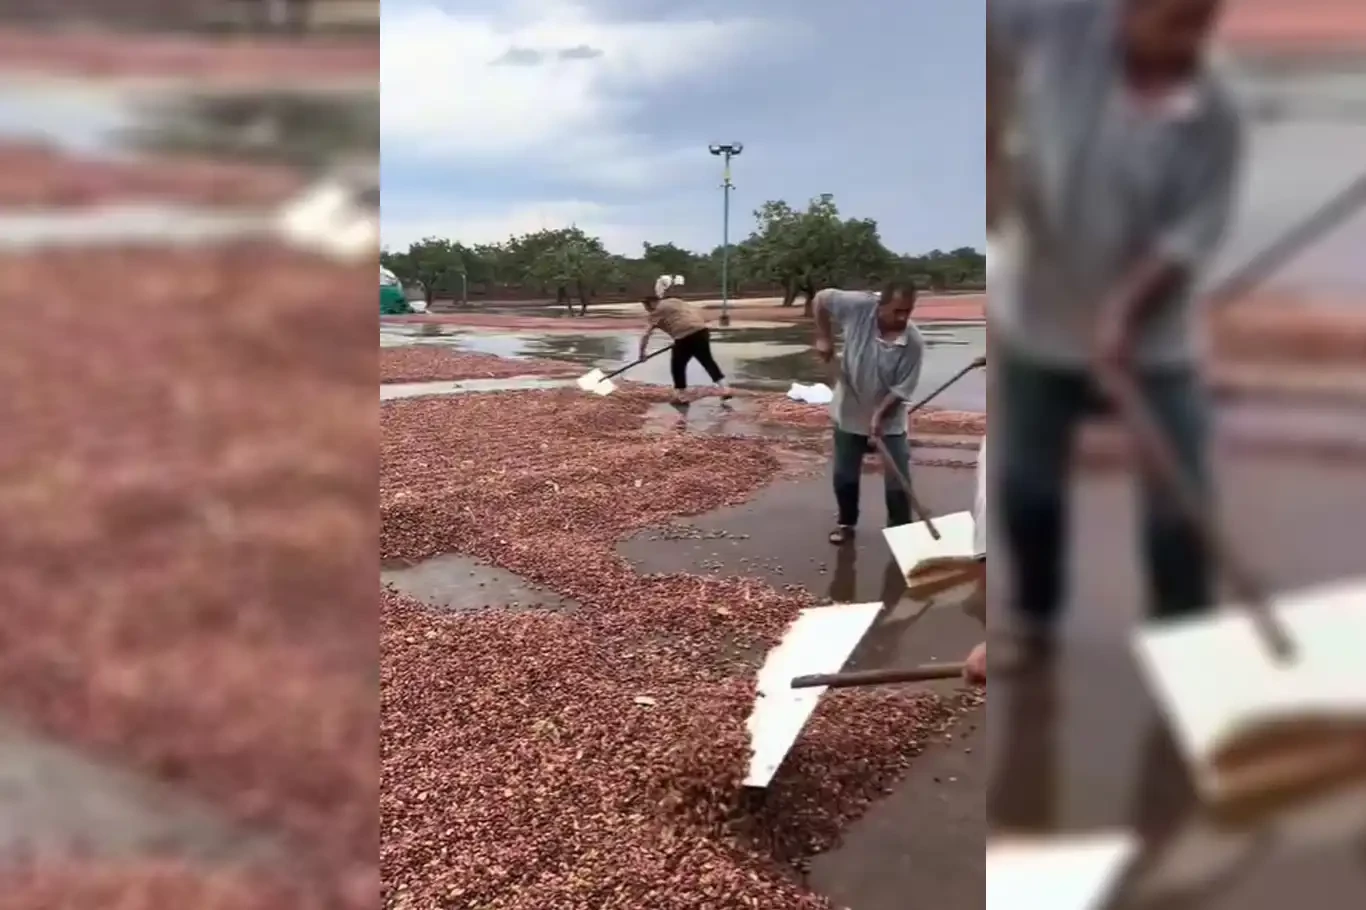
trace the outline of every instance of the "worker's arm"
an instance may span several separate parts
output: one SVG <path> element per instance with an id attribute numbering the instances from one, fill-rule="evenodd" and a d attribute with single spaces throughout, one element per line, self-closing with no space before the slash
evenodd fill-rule
<path id="1" fill-rule="evenodd" d="M 901 403 L 910 401 L 916 390 L 922 369 L 924 356 L 924 342 L 918 331 L 912 330 L 908 339 L 904 362 L 896 383 L 876 406 L 872 421 L 872 427 L 875 434 L 879 433 L 887 414 Z"/>
<path id="2" fill-rule="evenodd" d="M 662 322 L 664 308 L 667 304 L 662 301 L 656 305 L 654 310 L 647 313 L 647 324 L 644 332 L 641 337 L 639 347 L 639 359 L 643 359 L 646 353 L 648 341 L 654 332 L 659 329 Z"/>
<path id="3" fill-rule="evenodd" d="M 1193 280 L 1198 271 L 1214 256 L 1227 231 L 1237 192 L 1243 149 L 1241 125 L 1231 109 L 1225 115 L 1214 117 L 1205 126 L 1206 137 L 1200 149 L 1189 158 L 1176 162 L 1171 203 L 1149 251 L 1121 280 L 1102 303 L 1100 330 L 1097 340 L 1098 358 L 1114 366 L 1125 364 L 1131 355 L 1136 333 L 1154 304 L 1176 288 Z"/>
<path id="4" fill-rule="evenodd" d="M 816 292 L 812 301 L 812 306 L 815 329 L 814 347 L 821 359 L 828 362 L 833 354 L 833 338 L 835 324 L 842 326 L 851 313 L 862 307 L 876 307 L 876 298 L 868 293 L 847 291 L 831 288 L 827 288 Z"/>

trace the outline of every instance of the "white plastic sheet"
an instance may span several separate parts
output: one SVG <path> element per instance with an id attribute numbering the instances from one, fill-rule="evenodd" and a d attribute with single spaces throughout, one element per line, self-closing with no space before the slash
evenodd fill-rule
<path id="1" fill-rule="evenodd" d="M 798 383 L 793 383 L 787 394 L 788 399 L 815 405 L 828 405 L 833 399 L 833 392 L 827 385 L 820 383 L 809 385 Z"/>

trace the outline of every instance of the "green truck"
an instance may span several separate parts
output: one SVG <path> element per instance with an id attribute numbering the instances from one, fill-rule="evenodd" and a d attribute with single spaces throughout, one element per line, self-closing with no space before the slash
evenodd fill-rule
<path id="1" fill-rule="evenodd" d="M 380 293 L 379 302 L 381 315 L 397 315 L 414 313 L 414 309 L 408 302 L 403 286 L 397 276 L 389 270 L 380 266 Z"/>

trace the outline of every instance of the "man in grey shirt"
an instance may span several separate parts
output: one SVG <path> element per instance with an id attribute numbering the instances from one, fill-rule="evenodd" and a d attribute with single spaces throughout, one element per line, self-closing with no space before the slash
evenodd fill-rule
<path id="1" fill-rule="evenodd" d="M 814 295 L 813 310 L 816 326 L 815 349 L 825 363 L 833 359 L 833 329 L 838 324 L 843 340 L 842 363 L 831 408 L 834 431 L 833 483 L 838 512 L 837 525 L 828 538 L 837 545 L 851 541 L 859 514 L 860 482 L 863 458 L 872 449 L 872 437 L 880 437 L 903 474 L 909 478 L 909 447 L 907 439 L 907 400 L 913 395 L 922 367 L 925 341 L 910 320 L 916 300 L 916 288 L 912 282 L 892 282 L 880 294 L 826 289 Z M 888 527 L 911 522 L 910 499 L 891 472 L 884 472 Z"/>
<path id="2" fill-rule="evenodd" d="M 994 363 L 992 482 L 1012 562 L 1014 602 L 1029 644 L 1048 644 L 1064 597 L 1065 483 L 1075 429 L 1084 417 L 1108 408 L 1093 375 L 1101 361 L 1131 370 L 1190 478 L 1207 491 L 1207 407 L 1196 364 L 1200 353 L 1192 286 L 1226 234 L 1242 155 L 1240 119 L 1224 86 L 1207 59 L 1220 0 L 988 0 L 989 41 L 1006 57 L 1013 79 L 1010 100 L 1021 146 L 1010 162 L 1013 215 L 1020 228 L 1021 248 L 1001 287 L 991 286 L 988 312 Z M 1183 614 L 1212 606 L 1211 577 L 1200 539 L 1163 492 L 1147 487 L 1144 496 L 1144 540 L 1154 616 Z"/>

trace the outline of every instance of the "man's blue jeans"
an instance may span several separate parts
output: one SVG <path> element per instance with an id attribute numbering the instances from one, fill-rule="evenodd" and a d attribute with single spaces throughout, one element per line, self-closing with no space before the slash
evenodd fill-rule
<path id="1" fill-rule="evenodd" d="M 1048 632 L 1055 626 L 1065 595 L 1067 520 L 1067 482 L 1076 430 L 1086 417 L 1106 413 L 1109 405 L 1087 371 L 1050 368 L 999 351 L 993 361 L 991 476 L 993 509 L 997 501 L 1010 558 L 1014 603 L 1018 615 L 1033 631 Z M 1150 615 L 1161 617 L 1192 613 L 1212 607 L 1213 589 L 1209 562 L 1201 538 L 1180 513 L 1171 497 L 1145 479 L 1142 493 L 1144 550 L 1146 555 Z M 1193 368 L 1145 372 L 1138 381 L 1156 422 L 1164 429 L 1186 474 L 1208 496 L 1207 442 L 1209 435 L 1209 409 L 1203 386 Z"/>
<path id="2" fill-rule="evenodd" d="M 834 432 L 833 483 L 838 512 L 838 522 L 841 526 L 854 527 L 857 523 L 859 515 L 861 473 L 864 458 L 868 453 L 877 453 L 868 436 L 849 433 L 836 428 Z M 911 511 L 909 498 L 892 472 L 884 470 L 885 497 L 888 527 L 911 523 Z M 904 434 L 882 436 L 888 452 L 906 477 L 910 478 L 909 462 L 910 456 L 908 437 Z"/>

